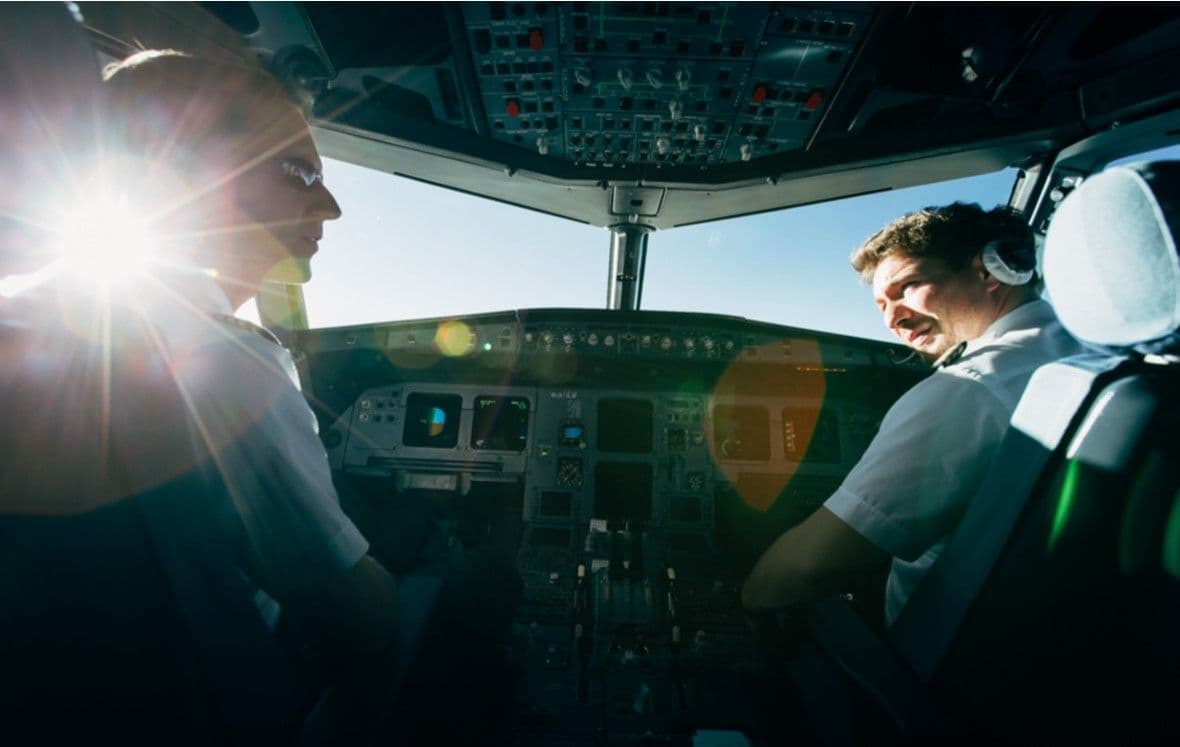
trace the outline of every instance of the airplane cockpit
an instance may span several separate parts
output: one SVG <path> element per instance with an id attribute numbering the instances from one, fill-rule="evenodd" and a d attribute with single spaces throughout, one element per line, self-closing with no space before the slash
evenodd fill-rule
<path id="1" fill-rule="evenodd" d="M 344 509 L 391 572 L 408 572 L 422 553 L 481 548 L 509 559 L 523 584 L 499 658 L 502 673 L 488 697 L 499 716 L 479 734 L 490 743 L 764 745 L 800 738 L 838 744 L 956 738 L 1011 742 L 1047 736 L 1056 721 L 1116 723 L 1096 701 L 1077 706 L 1092 716 L 1003 706 L 1003 676 L 1023 670 L 998 666 L 971 684 L 983 650 L 1002 662 L 1004 650 L 972 616 L 978 608 L 1010 636 L 1023 628 L 994 621 L 1038 615 L 1034 591 L 987 594 L 989 579 L 1020 579 L 1022 565 L 1006 566 L 1008 534 L 994 540 L 999 565 L 978 571 L 980 592 L 944 606 L 936 591 L 916 600 L 947 638 L 934 657 L 936 633 L 908 620 L 892 640 L 882 620 L 885 568 L 821 605 L 776 619 L 793 630 L 790 655 L 756 633 L 741 605 L 740 584 L 769 544 L 824 504 L 864 452 L 890 406 L 932 369 L 901 344 L 726 314 L 646 309 L 649 245 L 674 244 L 685 227 L 1010 170 L 1008 204 L 1032 226 L 1044 251 L 1058 209 L 1112 163 L 1159 151 L 1175 160 L 1180 129 L 1180 11 L 1171 5 L 589 2 L 473 2 L 465 3 L 80 3 L 83 25 L 101 58 L 118 59 L 136 46 L 191 46 L 197 54 L 254 59 L 305 96 L 315 142 L 326 158 L 601 229 L 604 287 L 602 308 L 521 308 L 311 328 L 300 285 L 274 285 L 259 299 L 258 318 L 292 351 Z M 1059 433 L 1005 441 L 1001 471 L 1029 470 L 1027 484 L 982 485 L 996 495 L 1076 489 L 1077 469 L 1055 483 L 1050 472 L 1072 442 L 1074 459 L 1114 368 L 1094 366 L 1088 384 L 1043 385 L 1017 415 L 1060 423 Z M 1155 666 L 1169 684 L 1132 690 L 1175 694 L 1176 647 L 1155 620 L 1132 620 L 1077 643 L 1105 663 L 1124 650 L 1127 662 L 1097 668 L 1098 676 L 1141 678 Z M 1176 620 L 1180 530 L 1174 500 L 1157 512 L 1164 571 L 1137 593 L 1156 596 L 1159 619 Z M 1166 714 L 1140 712 L 1107 738 L 1147 739 L 1175 728 Z M 429 547 L 407 545 L 406 526 L 430 525 Z M 931 581 L 951 597 L 972 586 L 949 574 Z M 1157 482 L 1175 488 L 1175 465 L 1156 457 Z M 804 696 L 790 708 L 778 701 L 788 678 Z M 966 537 L 948 561 L 975 568 Z M 462 702 L 438 705 L 438 718 L 464 718 Z M 1083 305 L 1050 276 L 1049 297 Z M 1028 573 L 1045 585 L 1076 583 L 1076 578 Z M 1171 372 L 1155 390 L 1163 403 L 1174 397 Z M 845 267 L 850 245 L 822 261 Z M 960 633 L 976 642 L 967 654 L 953 644 Z M 964 526 L 987 521 L 973 505 Z M 1041 556 L 1026 548 L 1019 557 L 1031 567 Z"/>

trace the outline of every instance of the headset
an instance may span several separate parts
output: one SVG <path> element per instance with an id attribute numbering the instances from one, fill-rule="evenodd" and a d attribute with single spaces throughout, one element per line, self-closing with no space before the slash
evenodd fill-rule
<path id="1" fill-rule="evenodd" d="M 983 248 L 981 256 L 983 264 L 989 273 L 1003 284 L 1014 286 L 1025 285 L 1032 281 L 1036 274 L 1036 256 L 1035 241 L 1029 237 L 1008 235 L 989 241 Z"/>

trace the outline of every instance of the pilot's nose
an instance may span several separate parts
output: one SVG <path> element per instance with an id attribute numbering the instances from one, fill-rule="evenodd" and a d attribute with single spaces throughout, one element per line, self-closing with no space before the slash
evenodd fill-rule
<path id="1" fill-rule="evenodd" d="M 915 316 L 913 311 L 909 308 L 901 301 L 887 301 L 883 313 L 883 317 L 885 325 L 889 330 L 894 330 L 901 327 Z"/>
<path id="2" fill-rule="evenodd" d="M 325 221 L 338 219 L 342 215 L 342 211 L 338 203 L 332 194 L 320 180 L 314 185 L 315 193 L 313 203 L 310 212 L 314 218 Z"/>

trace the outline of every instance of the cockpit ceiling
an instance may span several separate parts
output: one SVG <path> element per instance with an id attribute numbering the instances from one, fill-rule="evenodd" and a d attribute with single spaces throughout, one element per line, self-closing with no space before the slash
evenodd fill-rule
<path id="1" fill-rule="evenodd" d="M 580 2 L 466 3 L 202 3 L 236 29 L 276 72 L 311 91 L 317 136 L 329 156 L 599 225 L 634 223 L 665 227 L 962 176 L 1030 161 L 1094 131 L 1177 104 L 1176 76 L 1158 74 L 1180 64 L 1180 5 L 973 4 Z"/>

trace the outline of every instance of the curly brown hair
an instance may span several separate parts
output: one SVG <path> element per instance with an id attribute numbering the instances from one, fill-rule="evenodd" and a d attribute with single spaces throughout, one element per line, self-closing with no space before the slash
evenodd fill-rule
<path id="1" fill-rule="evenodd" d="M 1020 214 L 1007 207 L 997 207 L 985 212 L 979 204 L 957 202 L 943 207 L 930 207 L 902 216 L 874 234 L 852 254 L 851 265 L 866 283 L 871 283 L 877 267 L 888 256 L 898 254 L 916 258 L 937 257 L 956 270 L 966 266 L 989 242 L 1000 241 L 1004 245 L 1003 254 L 1023 267 L 1035 266 L 1035 241 L 1031 230 Z"/>

